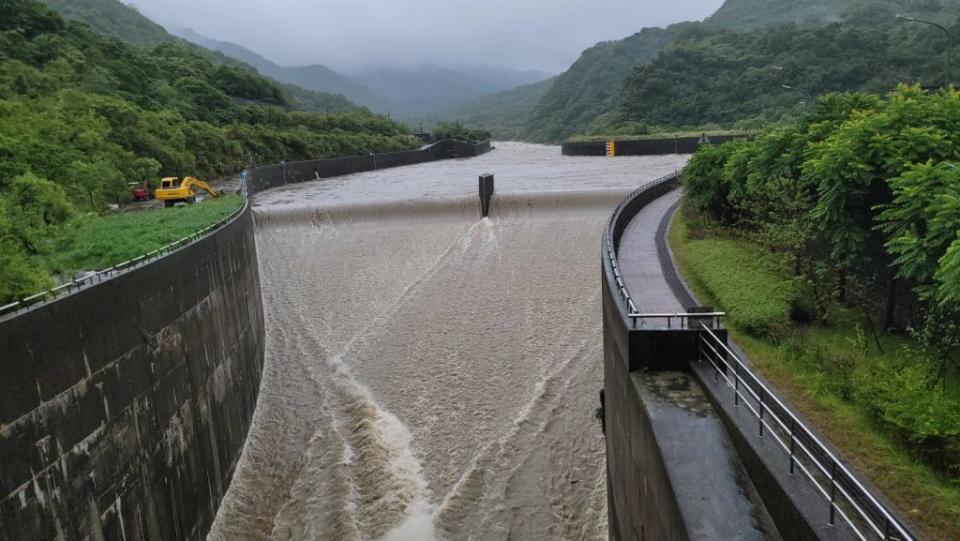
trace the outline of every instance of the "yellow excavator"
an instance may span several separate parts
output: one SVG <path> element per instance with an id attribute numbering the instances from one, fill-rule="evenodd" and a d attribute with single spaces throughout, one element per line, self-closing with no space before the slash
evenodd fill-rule
<path id="1" fill-rule="evenodd" d="M 206 183 L 197 178 L 187 176 L 182 181 L 177 177 L 168 177 L 161 180 L 160 187 L 155 191 L 154 195 L 157 200 L 163 201 L 166 207 L 172 206 L 179 202 L 194 202 L 196 197 L 195 188 L 205 191 L 215 198 L 220 196 L 218 192 Z"/>

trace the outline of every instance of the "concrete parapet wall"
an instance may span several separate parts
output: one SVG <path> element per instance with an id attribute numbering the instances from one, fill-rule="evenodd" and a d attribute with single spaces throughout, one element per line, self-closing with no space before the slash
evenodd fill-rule
<path id="1" fill-rule="evenodd" d="M 315 180 L 374 170 L 417 164 L 445 159 L 475 157 L 491 151 L 490 142 L 475 144 L 449 140 L 444 140 L 417 150 L 403 151 L 359 156 L 284 163 L 257 168 L 247 172 L 247 182 L 249 193 L 253 194 L 283 185 Z"/>
<path id="2" fill-rule="evenodd" d="M 616 141 L 616 156 L 638 156 L 676 154 L 693 154 L 703 142 L 701 136 L 655 139 L 633 140 L 624 140 Z M 585 142 L 567 142 L 562 144 L 562 154 L 568 156 L 607 156 L 606 141 L 587 141 Z M 723 135 L 719 136 L 709 136 L 708 139 L 711 144 L 721 144 L 733 140 L 743 138 L 743 136 Z"/>
<path id="3" fill-rule="evenodd" d="M 0 321 L 0 458 L 0 539 L 201 539 L 206 535 L 239 456 L 256 403 L 263 360 L 264 324 L 252 216 L 249 208 L 220 230 L 155 262 Z"/>

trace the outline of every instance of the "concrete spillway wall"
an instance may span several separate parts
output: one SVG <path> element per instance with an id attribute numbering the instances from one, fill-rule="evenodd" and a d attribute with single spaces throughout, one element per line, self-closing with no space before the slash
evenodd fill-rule
<path id="1" fill-rule="evenodd" d="M 0 371 L 3 375 L 0 410 L 0 539 L 199 539 L 205 535 L 227 486 L 245 438 L 258 393 L 263 357 L 264 325 L 252 218 L 249 208 L 217 232 L 148 265 L 0 322 Z"/>
<path id="2" fill-rule="evenodd" d="M 423 163 L 453 158 L 466 158 L 479 156 L 492 150 L 490 142 L 475 144 L 449 140 L 443 140 L 418 150 L 396 152 L 320 160 L 312 160 L 279 164 L 258 168 L 248 172 L 248 183 L 250 194 L 284 185 L 368 171 Z"/>
<path id="3" fill-rule="evenodd" d="M 0 320 L 0 541 L 36 539 L 200 539 L 206 537 L 239 458 L 257 402 L 264 357 L 264 322 L 252 213 L 248 207 L 232 221 L 203 238 L 161 258 L 61 298 L 25 309 Z M 478 145 L 444 141 L 421 150 L 268 166 L 249 172 L 249 194 L 293 182 L 449 158 L 478 156 L 490 150 L 489 142 Z"/>

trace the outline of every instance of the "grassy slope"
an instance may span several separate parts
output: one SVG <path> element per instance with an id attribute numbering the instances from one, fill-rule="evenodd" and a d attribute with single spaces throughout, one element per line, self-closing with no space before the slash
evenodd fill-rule
<path id="1" fill-rule="evenodd" d="M 231 194 L 215 199 L 208 199 L 198 204 L 166 209 L 156 209 L 99 216 L 91 214 L 77 217 L 67 223 L 59 236 L 49 242 L 55 243 L 55 249 L 50 255 L 36 259 L 36 265 L 49 269 L 52 273 L 70 276 L 80 271 L 101 270 L 140 256 L 197 232 L 229 215 L 242 205 L 242 196 Z"/>
<path id="2" fill-rule="evenodd" d="M 732 338 L 746 353 L 765 378 L 773 384 L 789 402 L 835 445 L 846 459 L 862 472 L 921 529 L 927 539 L 960 540 L 960 488 L 945 481 L 929 468 L 916 462 L 901 448 L 880 432 L 862 410 L 827 391 L 831 384 L 822 374 L 794 362 L 782 349 L 765 340 L 760 340 L 731 325 L 729 329 Z M 685 220 L 676 218 L 671 225 L 669 241 L 680 270 L 703 303 L 717 305 L 717 301 L 694 270 L 697 265 Z M 859 354 L 849 338 L 855 333 L 853 320 L 841 320 L 830 327 L 811 327 L 805 334 L 805 347 L 818 348 L 844 355 Z M 883 334 L 880 339 L 886 355 L 896 355 L 903 350 L 905 339 Z M 870 357 L 877 363 L 884 358 L 870 345 Z"/>

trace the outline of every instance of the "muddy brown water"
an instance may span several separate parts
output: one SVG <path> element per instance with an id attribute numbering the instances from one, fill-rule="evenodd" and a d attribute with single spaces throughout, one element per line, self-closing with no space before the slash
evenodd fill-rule
<path id="1" fill-rule="evenodd" d="M 254 197 L 258 250 L 267 326 L 266 355 L 260 398 L 246 445 L 209 539 L 607 539 L 603 436 L 593 416 L 602 379 L 599 240 L 612 208 L 631 189 L 682 166 L 688 157 L 562 158 L 558 148 L 502 142 L 495 151 L 482 157 L 366 173 L 281 188 Z M 490 219 L 478 218 L 477 175 L 488 172 L 496 174 L 496 192 Z"/>

